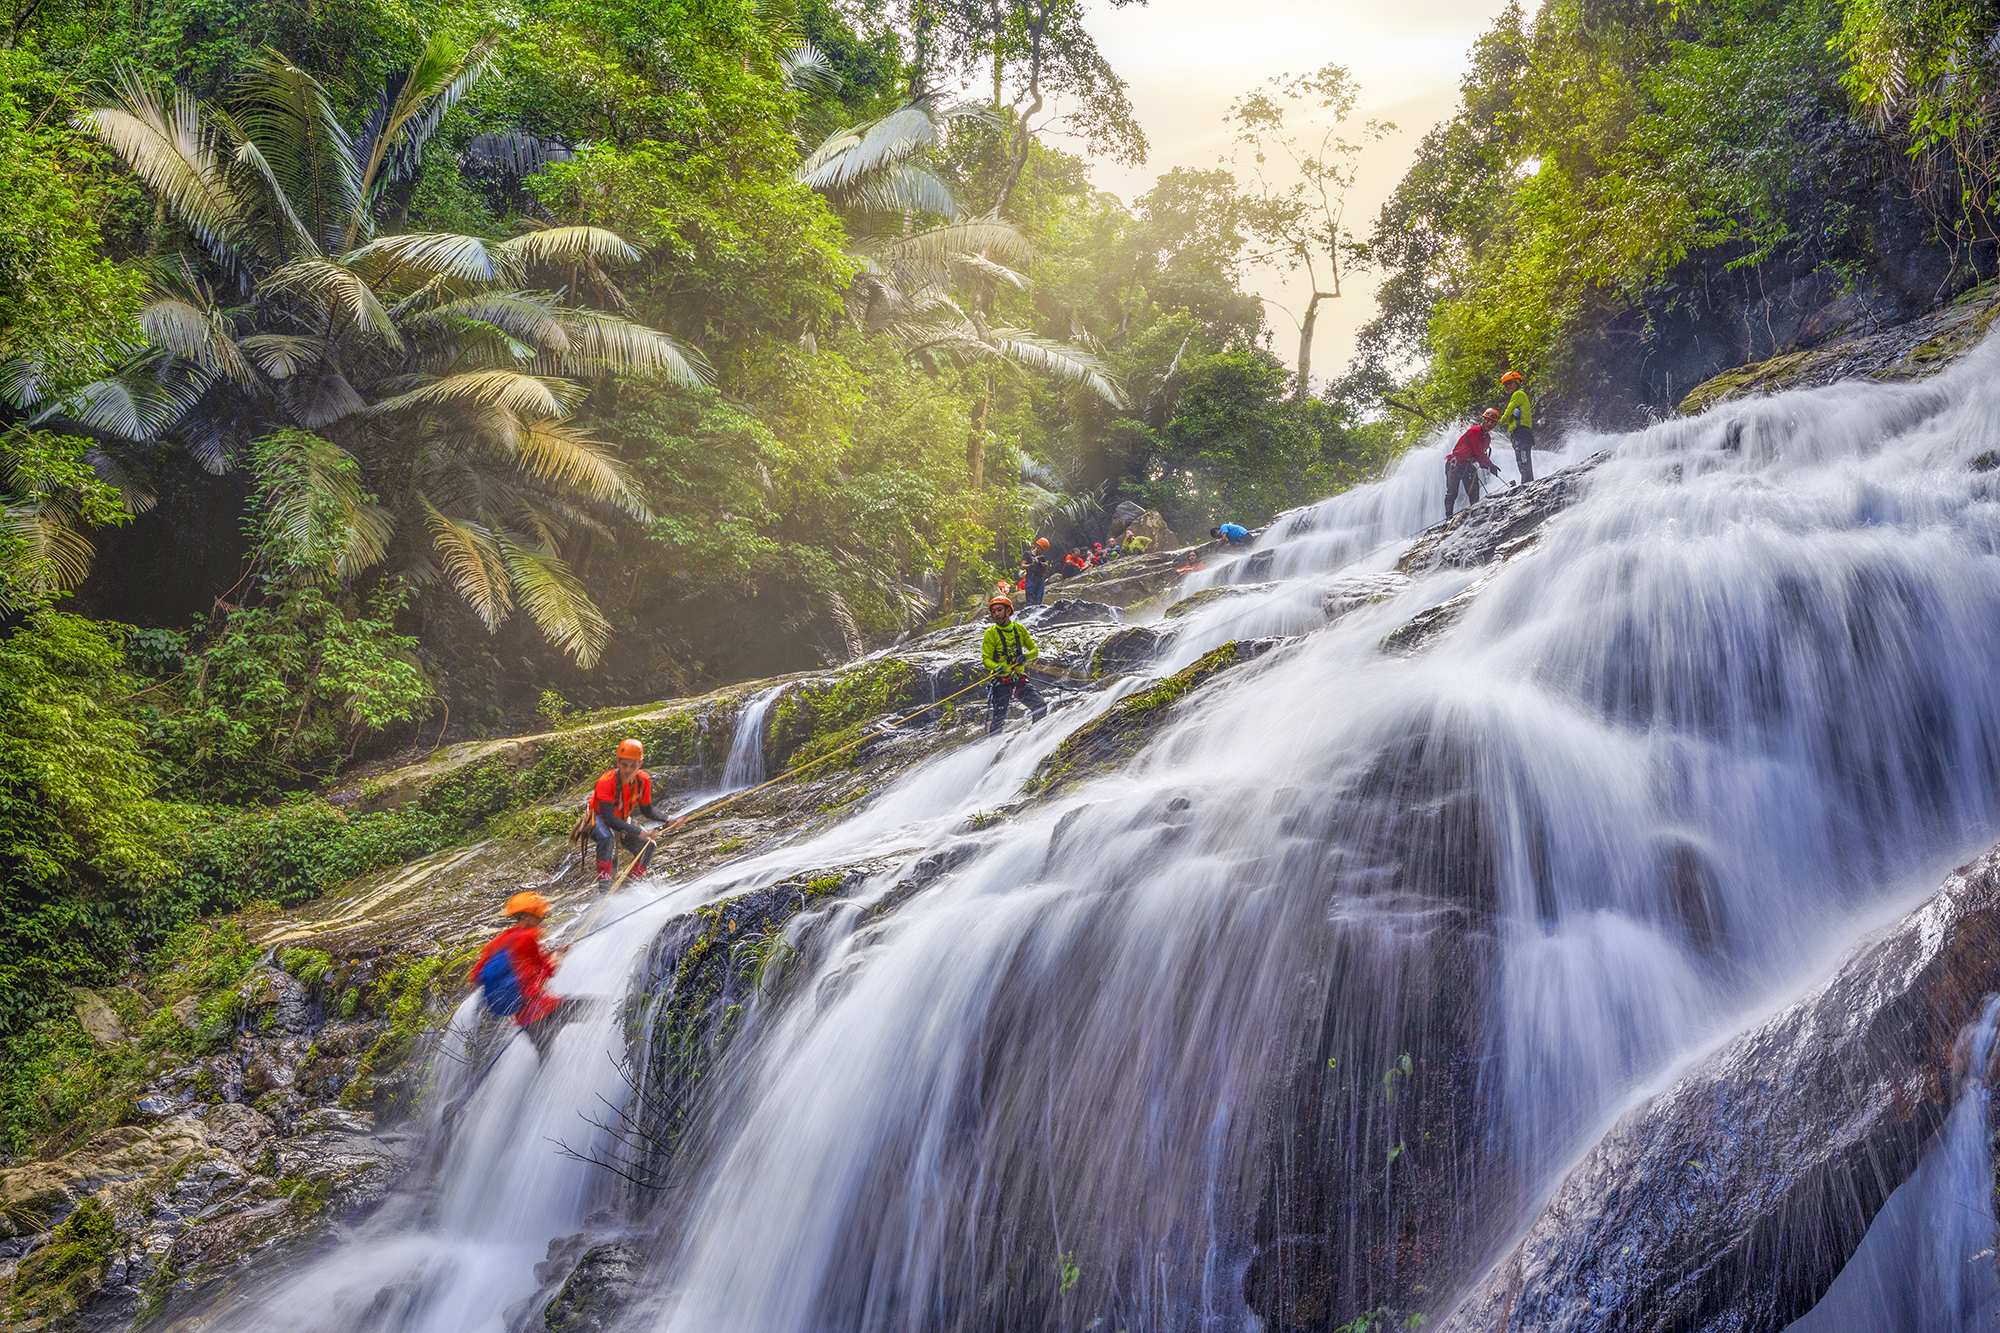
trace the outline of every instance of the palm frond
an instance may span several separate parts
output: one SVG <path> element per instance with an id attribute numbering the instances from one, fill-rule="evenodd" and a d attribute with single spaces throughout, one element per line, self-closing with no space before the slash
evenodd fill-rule
<path id="1" fill-rule="evenodd" d="M 957 211 L 957 202 L 950 188 L 928 168 L 916 162 L 906 161 L 891 164 L 847 188 L 840 201 L 864 212 L 895 213 L 915 212 L 953 216 Z"/>
<path id="2" fill-rule="evenodd" d="M 301 258 L 286 264 L 260 284 L 259 293 L 294 292 L 317 299 L 358 328 L 378 338 L 391 347 L 399 349 L 404 345 L 392 319 L 367 281 L 354 271 L 335 261 L 319 258 Z"/>
<path id="3" fill-rule="evenodd" d="M 545 293 L 517 292 L 480 293 L 441 302 L 405 319 L 404 328 L 421 338 L 424 329 L 456 327 L 462 321 L 472 321 L 500 329 L 509 336 L 531 344 L 545 354 L 561 355 L 570 351 L 570 339 L 553 297 Z"/>
<path id="4" fill-rule="evenodd" d="M 525 423 L 517 438 L 517 458 L 523 470 L 540 481 L 614 505 L 642 522 L 651 517 L 619 461 L 598 441 L 579 428 L 565 422 L 539 421 Z"/>
<path id="5" fill-rule="evenodd" d="M 236 249 L 247 227 L 246 201 L 224 172 L 225 149 L 200 105 L 182 88 L 165 93 L 143 81 L 133 69 L 121 67 L 117 76 L 118 105 L 83 112 L 72 120 L 73 127 L 105 144 L 144 183 L 220 267 L 240 280 L 247 274 L 243 258 Z"/>
<path id="6" fill-rule="evenodd" d="M 364 163 L 359 178 L 358 205 L 350 221 L 342 248 L 352 250 L 364 231 L 373 228 L 369 213 L 382 190 L 416 172 L 424 148 L 444 117 L 490 66 L 496 39 L 484 38 L 461 57 L 445 35 L 435 34 L 413 68 L 386 85 L 364 127 L 357 152 Z"/>
<path id="7" fill-rule="evenodd" d="M 241 339 L 237 346 L 248 360 L 271 379 L 288 379 L 308 367 L 321 364 L 330 351 L 324 340 L 313 336 L 273 334 L 254 334 Z"/>
<path id="8" fill-rule="evenodd" d="M 512 581 L 493 531 L 477 523 L 448 518 L 425 498 L 419 496 L 433 543 L 454 586 L 489 630 L 497 629 L 512 610 Z"/>
<path id="9" fill-rule="evenodd" d="M 778 53 L 778 60 L 786 81 L 794 90 L 805 92 L 817 91 L 832 92 L 840 87 L 842 79 L 829 57 L 808 38 Z"/>
<path id="10" fill-rule="evenodd" d="M 510 370 L 484 370 L 445 376 L 379 402 L 369 410 L 379 414 L 413 410 L 442 410 L 476 408 L 498 408 L 524 421 L 565 417 L 581 392 L 573 385 Z"/>
<path id="11" fill-rule="evenodd" d="M 61 402 L 48 407 L 34 418 L 32 425 L 62 419 L 96 433 L 130 441 L 154 441 L 188 414 L 213 379 L 205 371 L 193 370 L 177 375 L 153 376 L 136 369 L 85 385 Z"/>
<path id="12" fill-rule="evenodd" d="M 996 218 L 986 217 L 959 221 L 921 230 L 908 236 L 882 236 L 865 239 L 859 247 L 866 256 L 880 266 L 893 282 L 908 289 L 947 284 L 955 259 L 976 254 L 989 261 L 1012 268 L 1023 267 L 1031 255 L 1027 240 L 1017 228 Z"/>
<path id="13" fill-rule="evenodd" d="M 522 606 L 548 638 L 584 668 L 594 665 L 610 633 L 610 626 L 583 589 L 573 571 L 552 550 L 524 545 L 501 533 L 498 541 Z"/>
<path id="14" fill-rule="evenodd" d="M 558 375 L 614 374 L 624 376 L 658 375 L 678 387 L 697 387 L 708 382 L 713 372 L 701 356 L 664 333 L 597 310 L 568 309 L 558 312 L 568 345 L 564 351 L 548 355 L 534 368 Z"/>
<path id="15" fill-rule="evenodd" d="M 533 265 L 568 265 L 584 262 L 619 265 L 636 262 L 641 254 L 615 232 L 593 226 L 563 226 L 533 229 L 509 239 L 495 248 L 518 273 Z"/>
<path id="16" fill-rule="evenodd" d="M 1088 389 L 1115 407 L 1127 406 L 1126 394 L 1104 362 L 1094 354 L 1075 345 L 1041 337 L 1027 330 L 1001 327 L 989 330 L 987 340 L 1003 358 L 1019 367 L 1045 375 L 1064 384 Z"/>
<path id="17" fill-rule="evenodd" d="M 254 149 L 279 199 L 307 239 L 311 255 L 333 244 L 356 206 L 360 190 L 360 168 L 351 137 L 341 122 L 334 101 L 322 84 L 275 49 L 268 48 L 251 62 L 240 83 L 234 114 L 246 147 Z"/>
<path id="18" fill-rule="evenodd" d="M 0 358 L 0 400 L 20 409 L 33 408 L 42 402 L 47 383 L 45 365 L 40 359 L 24 356 Z"/>
<path id="19" fill-rule="evenodd" d="M 253 385 L 256 379 L 225 318 L 213 309 L 204 309 L 176 296 L 159 296 L 148 303 L 140 312 L 140 322 L 149 343 L 239 384 Z"/>
<path id="20" fill-rule="evenodd" d="M 411 278 L 426 281 L 440 276 L 475 283 L 491 282 L 497 275 L 496 265 L 484 242 L 477 237 L 439 233 L 406 233 L 377 239 L 343 257 L 341 262 L 375 283 Z"/>
<path id="21" fill-rule="evenodd" d="M 393 530 L 388 516 L 363 489 L 359 460 L 332 442 L 301 430 L 284 430 L 257 445 L 262 480 L 261 508 L 266 530 L 280 539 L 279 547 L 293 553 L 297 567 L 305 569 L 331 559 L 326 572 L 349 577 L 377 564 L 385 553 Z"/>
<path id="22" fill-rule="evenodd" d="M 330 364 L 308 365 L 280 387 L 291 418 L 312 431 L 368 410 L 369 403 L 343 374 Z"/>
<path id="23" fill-rule="evenodd" d="M 4 571 L 6 581 L 40 594 L 77 586 L 87 577 L 95 553 L 92 543 L 71 521 L 71 517 L 60 508 L 39 500 L 0 509 L 7 529 L 22 544 L 9 563 L 15 567 Z"/>
<path id="24" fill-rule="evenodd" d="M 929 99 L 919 99 L 903 104 L 880 119 L 832 133 L 797 168 L 795 177 L 809 188 L 838 197 L 871 174 L 935 147 L 939 139 L 939 120 Z"/>
<path id="25" fill-rule="evenodd" d="M 157 495 L 150 485 L 133 474 L 123 461 L 101 449 L 93 448 L 86 451 L 84 457 L 99 479 L 119 492 L 121 501 L 129 513 L 136 515 L 150 511 L 157 504 Z"/>

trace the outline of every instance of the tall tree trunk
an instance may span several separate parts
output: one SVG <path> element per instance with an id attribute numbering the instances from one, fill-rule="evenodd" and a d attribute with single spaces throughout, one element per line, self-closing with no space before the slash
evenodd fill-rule
<path id="1" fill-rule="evenodd" d="M 1044 37 L 1049 20 L 1059 0 L 1029 0 L 1025 7 L 1031 12 L 1025 23 L 1028 44 L 1028 86 L 1031 102 L 1022 113 L 1016 126 L 1009 170 L 993 206 L 993 216 L 1001 217 L 1023 174 L 1031 143 L 1031 118 L 1044 107 L 1039 82 Z"/>
<path id="2" fill-rule="evenodd" d="M 1294 389 L 1294 399 L 1303 399 L 1309 395 L 1311 355 L 1319 303 L 1324 299 L 1335 297 L 1337 293 L 1314 291 L 1302 319 L 1297 364 L 1297 377 Z"/>
<path id="3" fill-rule="evenodd" d="M 969 512 L 974 522 L 983 522 L 984 510 L 983 494 L 986 446 L 992 390 L 992 375 L 989 369 L 982 373 L 981 392 L 974 411 L 973 428 L 967 443 L 967 454 L 970 491 L 967 502 Z M 947 557 L 940 575 L 937 609 L 938 615 L 947 612 L 963 569 L 962 557 L 955 551 Z"/>

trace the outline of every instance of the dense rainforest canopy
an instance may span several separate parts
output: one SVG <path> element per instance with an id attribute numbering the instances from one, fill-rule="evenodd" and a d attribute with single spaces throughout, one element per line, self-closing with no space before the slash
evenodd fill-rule
<path id="1" fill-rule="evenodd" d="M 503 6 L 334 0 L 6 0 L 0 7 L 0 574 L 1 1025 L 22 1068 L 58 1049 L 68 986 L 115 974 L 194 916 L 259 898 L 294 899 L 460 835 L 462 828 L 390 815 L 345 819 L 308 793 L 357 758 L 852 657 L 975 602 L 1033 534 L 1088 541 L 1117 502 L 1135 500 L 1187 535 L 1229 518 L 1249 525 L 1369 477 L 1416 437 L 1491 401 L 1500 371 L 1521 368 L 1557 423 L 1659 413 L 1717 369 L 1941 301 L 1994 268 L 2000 24 L 1971 0 L 1548 0 L 1534 15 L 1510 6 L 1472 51 L 1459 113 L 1424 136 L 1412 171 L 1372 225 L 1343 212 L 1364 127 L 1340 51 L 1231 105 L 1234 162 L 1167 173 L 1130 205 L 1092 188 L 1092 160 L 1144 161 L 1149 144 L 1081 1 L 541 0 Z M 1357 268 L 1381 274 L 1379 312 L 1346 370 L 1311 364 L 1311 309 L 1295 355 L 1245 286 L 1258 267 L 1303 271 L 1327 300 Z"/>

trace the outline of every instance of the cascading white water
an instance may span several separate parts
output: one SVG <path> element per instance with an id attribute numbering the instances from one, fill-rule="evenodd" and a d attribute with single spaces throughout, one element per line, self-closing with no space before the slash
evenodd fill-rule
<path id="1" fill-rule="evenodd" d="M 739 791 L 763 782 L 767 776 L 764 755 L 764 720 L 769 708 L 787 687 L 780 685 L 763 691 L 744 702 L 735 723 L 735 729 L 722 780 L 724 794 Z"/>
<path id="2" fill-rule="evenodd" d="M 749 1005 L 698 1151 L 650 1214 L 658 1263 L 630 1328 L 693 1333 L 1080 1327 L 1252 1329 L 1258 1308 L 1320 1300 L 1331 1323 L 1460 1280 L 1634 1089 L 1732 1023 L 1752 1000 L 1796 982 L 1938 860 L 1992 843 L 2000 820 L 2000 475 L 1971 468 L 2000 425 L 2000 346 L 1920 386 L 1847 385 L 1739 404 L 1623 437 L 1574 440 L 1567 458 L 1612 450 L 1535 544 L 1497 568 L 1463 617 L 1412 658 L 1382 653 L 1382 635 L 1489 573 L 1444 569 L 1224 676 L 1133 762 L 980 834 L 978 853 L 940 883 L 878 917 L 868 894 L 810 914 L 812 973 Z M 481 1200 L 421 1220 L 389 1212 L 300 1281 L 335 1286 L 380 1261 L 428 1294 L 480 1227 L 512 1227 L 489 1251 L 522 1257 L 573 1229 L 611 1182 L 500 1138 L 510 1116 L 577 1132 L 606 1086 L 612 1032 L 602 1023 L 564 1036 L 576 1067 L 491 1080 L 439 1177 L 442 1200 Z M 703 897 L 872 853 L 941 845 L 1002 800 L 1100 699 L 1039 727 L 925 763 L 830 833 L 683 889 L 627 925 L 584 974 L 609 990 L 630 974 L 650 928 Z M 1168 669 L 1222 643 L 1310 623 L 1330 575 L 1384 572 L 1443 505 L 1435 448 L 1376 483 L 1280 519 L 1264 540 L 1273 586 L 1185 616 Z M 525 1289 L 464 1307 L 427 1294 L 398 1328 L 470 1331 Z M 509 1174 L 547 1181 L 548 1194 L 488 1195 Z"/>
<path id="3" fill-rule="evenodd" d="M 1957 1103 L 1930 1152 L 1914 1174 L 1890 1195 L 1846 1266 L 1813 1310 L 1790 1325 L 1786 1333 L 1986 1333 L 2000 1317 L 2000 1262 L 1995 1259 L 1994 1173 L 1990 1147 L 1988 1071 L 2000 1017 L 2000 996 L 1989 996 L 1979 1020 L 1967 1029 L 1962 1042 L 1967 1070 Z"/>

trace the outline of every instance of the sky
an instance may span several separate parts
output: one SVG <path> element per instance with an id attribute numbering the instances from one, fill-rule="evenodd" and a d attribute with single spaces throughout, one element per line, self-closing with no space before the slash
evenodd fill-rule
<path id="1" fill-rule="evenodd" d="M 1364 236 L 1382 203 L 1394 192 L 1425 132 L 1457 109 L 1459 80 L 1473 41 L 1499 15 L 1507 0 L 1152 0 L 1120 9 L 1093 5 L 1085 24 L 1113 69 L 1128 81 L 1131 103 L 1152 147 L 1147 163 L 1134 169 L 1101 162 L 1092 169 L 1095 184 L 1129 202 L 1146 191 L 1157 176 L 1176 167 L 1212 168 L 1231 146 L 1222 118 L 1231 100 L 1275 75 L 1307 73 L 1331 61 L 1346 64 L 1361 88 L 1361 101 L 1348 122 L 1359 142 L 1359 123 L 1373 118 L 1396 122 L 1398 132 L 1364 150 L 1347 214 L 1351 229 Z M 1352 354 L 1357 331 L 1373 316 L 1372 278 L 1357 273 L 1338 302 L 1322 302 L 1312 357 L 1315 377 L 1340 373 Z M 1248 285 L 1267 302 L 1267 322 L 1276 332 L 1272 348 L 1289 361 L 1296 356 L 1297 322 L 1310 291 L 1302 276 L 1260 271 Z"/>

